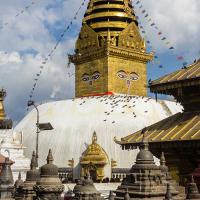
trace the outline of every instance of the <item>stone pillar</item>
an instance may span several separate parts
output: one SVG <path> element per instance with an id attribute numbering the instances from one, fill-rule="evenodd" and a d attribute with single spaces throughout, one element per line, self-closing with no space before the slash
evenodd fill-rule
<path id="1" fill-rule="evenodd" d="M 40 179 L 33 188 L 36 193 L 38 199 L 43 200 L 57 200 L 61 199 L 61 194 L 64 190 L 64 186 L 61 182 L 58 175 L 58 168 L 57 166 L 53 164 L 53 158 L 51 149 L 50 148 L 47 158 L 47 164 L 41 167 L 41 172 Z"/>

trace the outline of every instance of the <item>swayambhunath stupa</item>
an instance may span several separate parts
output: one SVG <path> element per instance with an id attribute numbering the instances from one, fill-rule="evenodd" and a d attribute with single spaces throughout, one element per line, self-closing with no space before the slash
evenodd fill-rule
<path id="1" fill-rule="evenodd" d="M 4 106 L 5 97 L 7 93 L 5 89 L 0 90 L 0 199 L 33 200 L 100 200 L 104 199 L 127 200 L 187 200 L 200 199 L 200 122 L 199 112 L 200 106 L 200 58 L 189 65 L 185 62 L 180 70 L 174 70 L 154 80 L 148 77 L 147 65 L 157 59 L 154 49 L 146 47 L 151 42 L 140 33 L 146 33 L 135 11 L 136 4 L 150 23 L 151 28 L 155 26 L 142 4 L 142 0 L 89 0 L 82 21 L 80 30 L 77 36 L 73 53 L 68 54 L 68 67 L 72 64 L 75 68 L 74 99 L 55 100 L 40 104 L 34 101 L 35 83 L 26 106 L 33 108 L 13 127 L 13 121 L 6 117 Z M 56 50 L 61 38 L 48 56 L 51 57 Z M 62 38 L 72 24 L 72 20 L 69 26 L 63 31 Z M 39 79 L 43 66 L 40 66 L 40 72 L 35 80 Z M 26 9 L 34 5 L 34 0 Z M 174 46 L 170 46 L 168 50 L 174 50 Z M 177 60 L 182 60 L 184 56 L 179 56 Z M 84 0 L 79 9 L 87 2 Z M 161 36 L 161 40 L 165 41 L 166 37 Z M 23 10 L 16 17 L 24 14 Z M 77 11 L 73 19 L 77 19 Z M 158 30 L 158 36 L 163 35 Z M 43 62 L 45 66 L 48 58 Z M 165 99 L 163 95 L 169 95 Z"/>
<path id="2" fill-rule="evenodd" d="M 117 161 L 117 165 L 123 168 L 128 168 L 132 165 L 132 160 L 125 157 L 123 152 L 114 142 L 113 137 L 122 137 L 126 133 L 133 132 L 159 121 L 171 115 L 181 111 L 182 107 L 173 102 L 169 101 L 156 100 L 147 96 L 147 84 L 146 63 L 153 58 L 153 54 L 146 52 L 145 42 L 140 35 L 137 21 L 131 5 L 129 1 L 114 1 L 108 2 L 107 0 L 98 2 L 91 0 L 84 16 L 83 24 L 76 43 L 75 55 L 70 56 L 71 61 L 75 64 L 75 84 L 76 98 L 71 100 L 52 102 L 39 106 L 40 116 L 40 122 L 49 121 L 55 129 L 40 134 L 40 151 L 45 153 L 40 155 L 40 160 L 44 160 L 50 144 L 56 160 L 55 160 L 59 167 L 65 167 L 68 161 L 73 158 L 75 166 L 75 171 L 74 176 L 79 178 L 81 170 L 81 163 L 79 161 L 87 147 L 91 143 L 92 133 L 96 131 L 98 144 L 103 148 L 107 156 L 102 178 L 111 177 L 111 159 Z M 26 151 L 26 156 L 30 157 L 35 145 L 33 141 L 35 140 L 35 121 L 36 113 L 34 109 L 16 126 L 15 132 L 23 132 L 24 140 L 24 145 L 31 147 Z M 133 159 L 137 153 L 130 150 L 128 157 Z M 99 166 L 97 160 L 95 165 Z M 92 162 L 94 160 L 87 160 Z"/>

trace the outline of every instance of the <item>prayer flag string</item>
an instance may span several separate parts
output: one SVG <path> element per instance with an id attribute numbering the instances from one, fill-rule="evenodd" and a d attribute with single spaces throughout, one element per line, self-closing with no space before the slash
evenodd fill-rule
<path id="1" fill-rule="evenodd" d="M 60 35 L 60 36 L 57 41 L 56 43 L 49 53 L 42 61 L 39 68 L 39 72 L 35 75 L 36 77 L 34 78 L 34 82 L 29 95 L 29 100 L 31 100 L 32 99 L 38 82 L 43 70 L 44 70 L 45 66 L 55 52 L 58 46 L 62 40 L 66 33 L 71 27 L 73 25 L 73 21 L 76 20 L 79 13 L 79 12 L 84 5 L 86 0 L 83 0 L 83 1 L 75 14 L 73 18 L 66 27 Z M 69 77 L 73 76 L 73 74 L 70 74 Z"/>
<path id="2" fill-rule="evenodd" d="M 150 16 L 149 14 L 144 7 L 141 0 L 139 0 L 135 3 L 134 7 L 138 6 L 138 9 L 145 20 L 148 22 L 149 26 L 155 29 L 157 33 L 156 34 L 159 38 L 166 46 L 172 53 L 176 55 L 176 58 L 177 61 L 181 62 L 181 64 L 182 64 L 184 68 L 188 63 L 183 55 L 178 55 L 177 56 L 175 52 L 174 53 L 175 48 L 170 42 L 166 36 L 164 36 L 164 34 L 158 27 L 154 21 Z M 146 33 L 143 29 L 142 31 L 142 33 Z M 142 29 L 144 28 L 142 27 L 144 26 L 140 27 Z"/>
<path id="3" fill-rule="evenodd" d="M 13 17 L 16 18 L 22 15 L 24 14 L 22 13 L 24 13 L 34 5 L 36 5 L 34 4 L 38 1 L 31 1 L 31 3 L 27 5 L 19 12 Z M 0 30 L 4 28 L 9 25 L 9 22 L 3 22 L 0 26 Z"/>

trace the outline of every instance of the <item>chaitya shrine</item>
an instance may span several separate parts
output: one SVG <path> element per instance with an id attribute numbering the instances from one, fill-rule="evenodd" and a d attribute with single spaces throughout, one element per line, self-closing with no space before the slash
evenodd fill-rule
<path id="1" fill-rule="evenodd" d="M 95 132 L 93 134 L 92 140 L 92 144 L 89 145 L 86 150 L 83 154 L 81 158 L 80 163 L 82 168 L 81 171 L 81 175 L 82 177 L 90 175 L 93 181 L 102 181 L 104 177 L 104 168 L 105 166 L 108 162 L 108 157 L 104 149 L 98 144 L 97 143 L 97 136 Z"/>
<path id="2" fill-rule="evenodd" d="M 171 95 L 175 97 L 175 99 L 183 105 L 183 111 L 145 128 L 126 137 L 121 138 L 121 141 L 115 141 L 121 145 L 123 149 L 134 149 L 140 142 L 144 134 L 150 145 L 150 149 L 158 158 L 162 152 L 165 152 L 166 161 L 169 167 L 169 169 L 173 177 L 182 185 L 186 185 L 187 180 L 190 175 L 194 173 L 194 179 L 200 187 L 199 173 L 200 151 L 200 59 L 192 64 L 179 70 L 151 82 L 149 87 L 152 93 Z"/>

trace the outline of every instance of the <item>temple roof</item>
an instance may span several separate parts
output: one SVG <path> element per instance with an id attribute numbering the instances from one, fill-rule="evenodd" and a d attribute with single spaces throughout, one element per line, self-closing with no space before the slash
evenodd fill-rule
<path id="1" fill-rule="evenodd" d="M 163 90 L 164 89 L 171 89 L 176 88 L 182 86 L 196 85 L 198 84 L 199 86 L 200 82 L 200 58 L 198 61 L 188 66 L 174 72 L 166 75 L 160 78 L 150 82 L 150 86 L 151 92 L 158 92 Z M 190 84 L 188 85 L 188 82 L 190 82 Z M 183 83 L 184 81 L 184 85 Z"/>
<path id="2" fill-rule="evenodd" d="M 200 140 L 200 113 L 199 111 L 197 112 L 190 112 L 178 113 L 159 122 L 145 128 L 137 132 L 127 136 L 128 137 L 121 138 L 121 141 L 115 141 L 121 145 L 136 144 L 136 145 L 140 143 L 144 134 L 145 134 L 145 138 L 151 143 L 152 142 L 164 142 L 179 141 L 196 140 Z"/>

